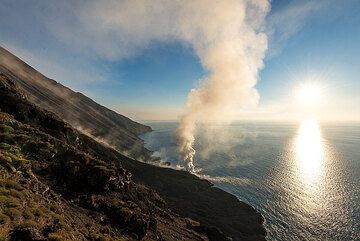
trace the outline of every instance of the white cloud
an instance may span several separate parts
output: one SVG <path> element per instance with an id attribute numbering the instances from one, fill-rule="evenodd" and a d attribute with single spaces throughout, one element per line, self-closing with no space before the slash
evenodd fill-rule
<path id="1" fill-rule="evenodd" d="M 268 35 L 269 39 L 269 47 L 267 57 L 270 58 L 279 54 L 284 46 L 288 40 L 299 32 L 314 15 L 324 8 L 329 5 L 329 1 L 320 0 L 318 1 L 294 1 L 290 3 L 286 6 L 270 14 L 267 19 L 266 27 L 266 31 Z"/>

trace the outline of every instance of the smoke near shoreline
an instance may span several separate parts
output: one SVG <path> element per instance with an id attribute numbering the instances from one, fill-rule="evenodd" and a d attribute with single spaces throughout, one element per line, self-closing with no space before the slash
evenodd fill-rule
<path id="1" fill-rule="evenodd" d="M 61 1 L 55 5 L 50 3 L 44 3 L 41 9 L 52 14 L 50 22 L 42 18 L 46 29 L 53 34 L 58 41 L 69 45 L 75 50 L 95 59 L 99 58 L 113 61 L 132 57 L 140 53 L 154 42 L 176 41 L 191 46 L 207 74 L 200 82 L 197 88 L 190 91 L 184 111 L 180 118 L 180 125 L 177 132 L 177 139 L 181 156 L 188 170 L 194 171 L 193 158 L 195 154 L 194 144 L 196 127 L 198 123 L 204 124 L 209 121 L 223 121 L 230 122 L 241 108 L 256 104 L 258 100 L 258 94 L 255 88 L 258 72 L 263 65 L 263 60 L 267 45 L 267 37 L 265 33 L 265 18 L 270 9 L 269 0 L 154 0 L 107 0 L 101 1 L 90 0 L 75 2 Z"/>
<path id="2" fill-rule="evenodd" d="M 202 7 L 197 14 L 197 19 L 201 19 L 205 22 L 200 24 L 196 20 L 189 32 L 196 32 L 195 36 L 201 34 L 202 38 L 193 38 L 191 42 L 199 57 L 203 66 L 209 73 L 200 86 L 189 93 L 185 111 L 181 117 L 177 134 L 180 154 L 185 163 L 187 170 L 194 172 L 195 168 L 193 160 L 196 151 L 193 146 L 195 139 L 196 124 L 212 121 L 220 121 L 231 122 L 238 110 L 249 105 L 255 105 L 258 100 L 258 94 L 255 88 L 259 69 L 263 66 L 263 60 L 267 45 L 267 37 L 261 30 L 265 16 L 269 9 L 269 3 L 265 1 L 223 1 L 210 7 Z M 213 8 L 219 11 L 213 12 Z"/>
<path id="3" fill-rule="evenodd" d="M 179 1 L 159 0 L 150 1 L 142 0 L 126 0 L 122 1 L 109 1 L 101 2 L 95 1 L 88 4 L 79 12 L 81 28 L 87 31 L 83 34 L 93 40 L 90 47 L 100 55 L 110 59 L 125 58 L 133 55 L 146 48 L 154 41 L 178 41 L 191 46 L 207 74 L 200 82 L 198 87 L 190 91 L 184 111 L 180 118 L 180 123 L 177 133 L 177 138 L 180 154 L 185 163 L 185 167 L 190 171 L 194 171 L 193 158 L 195 154 L 194 144 L 196 127 L 197 123 L 205 123 L 209 121 L 223 121 L 230 122 L 241 108 L 256 104 L 258 100 L 258 94 L 255 88 L 258 72 L 263 65 L 263 60 L 267 45 L 267 37 L 264 32 L 265 18 L 270 9 L 270 4 L 268 0 L 224 0 L 220 1 L 204 0 L 183 0 Z M 71 33 L 67 35 L 63 33 L 60 37 L 66 37 L 73 43 L 77 41 Z M 105 35 L 112 38 L 102 39 Z M 83 43 L 78 46 L 84 48 Z M 109 48 L 103 48 L 104 44 Z"/>

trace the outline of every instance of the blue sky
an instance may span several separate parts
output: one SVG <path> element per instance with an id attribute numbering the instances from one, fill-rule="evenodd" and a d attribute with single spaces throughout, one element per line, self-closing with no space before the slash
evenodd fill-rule
<path id="1" fill-rule="evenodd" d="M 81 29 L 82 25 L 77 26 L 77 10 L 82 3 L 79 1 L 75 4 L 60 4 L 56 1 L 18 1 L 4 0 L 0 7 L 0 44 L 46 75 L 78 91 L 85 93 L 96 101 L 117 111 L 139 120 L 159 120 L 177 119 L 185 104 L 187 95 L 190 89 L 197 86 L 201 78 L 207 75 L 192 47 L 185 42 L 174 39 L 156 40 L 143 44 L 141 40 L 134 39 L 134 43 L 124 41 L 125 49 L 129 52 L 125 52 L 115 43 L 118 37 L 89 35 Z M 260 73 L 257 86 L 260 96 L 258 107 L 248 111 L 244 119 L 296 119 L 303 110 L 299 110 L 293 102 L 293 96 L 298 86 L 305 82 L 316 82 L 323 90 L 323 103 L 320 107 L 322 114 L 316 118 L 327 120 L 337 119 L 348 120 L 360 120 L 360 1 L 351 0 L 305 1 L 296 1 L 274 0 L 271 4 L 271 10 L 266 19 L 265 30 L 268 35 L 269 45 L 265 59 L 265 65 Z"/>

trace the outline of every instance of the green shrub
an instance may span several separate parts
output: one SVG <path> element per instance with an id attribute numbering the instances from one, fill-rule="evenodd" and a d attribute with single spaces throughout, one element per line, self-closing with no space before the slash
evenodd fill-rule
<path id="1" fill-rule="evenodd" d="M 110 226 L 106 225 L 106 227 L 105 225 L 101 231 L 103 234 L 110 234 L 111 230 Z"/>
<path id="2" fill-rule="evenodd" d="M 101 172 L 114 174 L 112 173 L 116 172 L 112 169 L 102 165 L 95 165 L 93 168 L 98 171 Z"/>
<path id="3" fill-rule="evenodd" d="M 16 208 L 9 208 L 5 210 L 5 214 L 11 218 L 11 220 L 18 220 L 21 216 L 21 212 Z"/>
<path id="4" fill-rule="evenodd" d="M 24 195 L 23 196 L 22 192 L 12 189 L 11 188 L 9 194 L 14 197 L 19 199 L 23 199 Z"/>
<path id="5" fill-rule="evenodd" d="M 4 223 L 8 222 L 9 218 L 10 217 L 4 214 L 0 213 L 0 224 L 6 224 Z"/>
<path id="6" fill-rule="evenodd" d="M 44 158 L 51 158 L 55 153 L 53 149 L 51 148 L 40 148 L 40 150 L 38 152 L 39 155 Z"/>
<path id="7" fill-rule="evenodd" d="M 100 236 L 101 235 L 97 232 L 93 230 L 90 230 L 89 232 L 88 239 L 91 240 L 99 240 Z"/>
<path id="8" fill-rule="evenodd" d="M 17 144 L 16 143 L 14 139 L 14 135 L 13 134 L 5 133 L 0 133 L 0 142 L 5 143 L 11 145 Z"/>
<path id="9" fill-rule="evenodd" d="M 39 217 L 43 214 L 42 213 L 40 209 L 38 208 L 34 208 L 32 213 L 36 216 Z"/>
<path id="10" fill-rule="evenodd" d="M 16 169 L 24 171 L 29 170 L 31 166 L 31 162 L 28 160 L 21 158 L 14 158 L 12 162 L 13 165 Z"/>
<path id="11" fill-rule="evenodd" d="M 0 240 L 8 240 L 8 230 L 6 229 L 0 229 Z"/>
<path id="12" fill-rule="evenodd" d="M 9 172 L 13 172 L 14 173 L 16 172 L 16 168 L 14 167 L 12 163 L 12 159 L 10 157 L 6 157 L 6 160 L 5 160 L 0 157 L 0 165 L 6 170 Z M 1 188 L 1 183 L 0 186 Z M 4 186 L 5 188 L 5 185 Z"/>
<path id="13" fill-rule="evenodd" d="M 8 164 L 12 162 L 12 159 L 8 156 L 3 155 L 3 153 L 0 153 L 0 163 L 7 164 Z"/>
<path id="14" fill-rule="evenodd" d="M 18 191 L 22 191 L 24 189 L 19 183 L 6 179 L 0 179 L 0 187 L 5 187 L 11 189 L 17 190 Z"/>
<path id="15" fill-rule="evenodd" d="M 13 137 L 16 142 L 19 143 L 24 143 L 28 142 L 31 138 L 31 137 L 25 134 L 16 134 L 18 135 L 14 135 L 14 137 Z"/>
<path id="16" fill-rule="evenodd" d="M 10 194 L 10 190 L 3 187 L 0 187 L 0 195 L 2 195 L 6 196 Z"/>
<path id="17" fill-rule="evenodd" d="M 34 222 L 36 221 L 29 220 L 25 220 L 25 221 L 16 226 L 16 229 L 24 229 L 28 228 L 37 229 L 39 227 L 38 223 Z"/>
<path id="18" fill-rule="evenodd" d="M 65 220 L 62 216 L 58 214 L 54 214 L 53 216 L 54 220 L 59 226 L 60 229 L 68 230 L 70 229 L 68 225 L 66 224 Z"/>
<path id="19" fill-rule="evenodd" d="M 6 196 L 0 195 L 0 205 L 7 208 L 16 207 L 18 207 L 20 204 L 18 200 L 12 197 L 8 197 Z"/>
<path id="20" fill-rule="evenodd" d="M 1 166 L 7 170 L 7 171 L 12 172 L 16 172 L 16 168 L 15 167 L 14 168 L 12 164 L 12 160 L 11 158 L 7 156 L 2 156 L 0 153 L 0 166 Z"/>
<path id="21" fill-rule="evenodd" d="M 10 133 L 14 131 L 14 129 L 12 127 L 5 124 L 0 124 L 0 132 L 6 133 Z"/>
<path id="22" fill-rule="evenodd" d="M 89 233 L 88 238 L 87 236 L 88 240 L 95 241 L 110 241 L 115 239 L 111 239 L 111 237 L 109 235 L 105 234 L 98 233 L 97 231 L 91 230 Z M 117 239 L 115 240 L 121 241 L 124 239 Z"/>
<path id="23" fill-rule="evenodd" d="M 64 240 L 61 235 L 61 234 L 54 232 L 52 234 L 51 232 L 48 236 L 48 240 L 51 241 L 60 241 Z"/>
<path id="24" fill-rule="evenodd" d="M 38 152 L 38 144 L 37 142 L 33 140 L 30 140 L 26 142 L 21 146 L 22 151 L 27 154 L 33 154 Z"/>
<path id="25" fill-rule="evenodd" d="M 56 214 L 53 214 L 54 219 L 58 219 L 61 220 L 62 218 L 62 216 L 58 214 L 57 214 L 60 210 L 59 211 L 59 206 L 55 203 L 51 203 L 50 206 L 50 210 Z"/>
<path id="26" fill-rule="evenodd" d="M 101 234 L 98 239 L 97 241 L 109 241 L 113 240 L 109 235 L 105 234 Z M 121 241 L 122 240 L 116 239 L 117 241 Z"/>
<path id="27" fill-rule="evenodd" d="M 22 216 L 26 219 L 33 219 L 34 216 L 31 210 L 27 208 L 23 211 L 23 212 Z"/>
<path id="28" fill-rule="evenodd" d="M 3 142 L 1 143 L 0 144 L 0 149 L 7 150 L 9 150 L 11 147 L 12 146 L 7 143 Z"/>

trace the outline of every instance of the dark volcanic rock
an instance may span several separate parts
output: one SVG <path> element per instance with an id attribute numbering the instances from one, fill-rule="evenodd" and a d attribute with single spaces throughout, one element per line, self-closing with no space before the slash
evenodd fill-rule
<path id="1" fill-rule="evenodd" d="M 179 171 L 167 168 L 162 168 L 128 160 L 123 160 L 122 163 L 124 167 L 132 172 L 135 181 L 143 184 L 159 193 L 164 199 L 172 210 L 181 215 L 189 217 L 200 222 L 209 227 L 216 227 L 235 240 L 265 240 L 266 230 L 262 225 L 264 221 L 263 217 L 252 207 L 240 201 L 234 196 L 222 190 L 215 187 L 209 182 L 183 171 Z"/>
<path id="2" fill-rule="evenodd" d="M 149 152 L 143 146 L 143 142 L 137 135 L 151 131 L 151 128 L 133 121 L 128 118 L 102 106 L 80 93 L 75 92 L 55 81 L 46 77 L 0 46 L 0 71 L 8 76 L 15 81 L 27 97 L 29 101 L 38 106 L 54 113 L 74 127 L 89 135 L 105 142 L 120 151 L 125 151 L 131 156 L 137 158 L 149 158 Z"/>
<path id="3" fill-rule="evenodd" d="M 175 240 L 201 240 L 205 241 L 209 239 L 206 234 L 187 227 L 188 219 L 181 217 L 169 210 L 166 204 L 160 196 L 152 190 L 133 181 L 129 172 L 123 168 L 117 158 L 122 159 L 128 158 L 111 149 L 104 147 L 90 138 L 73 129 L 50 113 L 43 111 L 27 101 L 10 79 L 0 73 L 0 234 L 0 240 Z M 113 152 L 117 154 L 115 158 L 101 153 L 97 156 L 92 155 L 89 146 L 105 152 Z"/>
<path id="4" fill-rule="evenodd" d="M 75 237 L 79 240 L 101 240 L 95 237 L 105 236 L 113 238 L 125 236 L 130 239 L 159 240 L 228 240 L 227 236 L 235 240 L 265 240 L 266 231 L 262 226 L 263 218 L 253 207 L 239 201 L 236 197 L 217 188 L 207 181 L 185 172 L 154 166 L 131 159 L 112 149 L 77 131 L 50 112 L 41 109 L 26 99 L 30 96 L 22 94 L 22 88 L 11 79 L 17 77 L 7 71 L 6 74 L 0 74 L 0 111 L 13 115 L 0 114 L 0 176 L 16 181 L 15 186 L 24 183 L 27 191 L 25 202 L 31 201 L 43 203 L 41 207 L 49 214 L 53 205 L 61 207 L 60 214 L 65 220 L 63 226 L 67 228 L 64 232 L 56 228 L 60 225 L 58 216 L 44 215 L 40 217 L 42 225 L 51 225 L 27 229 L 29 226 L 17 228 L 10 225 L 9 216 L 0 214 L 0 222 L 6 222 L 9 230 L 21 230 L 14 235 L 25 235 L 35 237 L 33 231 L 42 229 L 42 237 L 47 237 L 51 231 L 53 236 L 62 235 Z M 27 202 L 17 207 L 25 210 Z M 95 234 L 88 227 L 93 227 Z M 10 201 L 4 197 L 3 201 Z M 27 230 L 32 231 L 26 234 Z"/>

